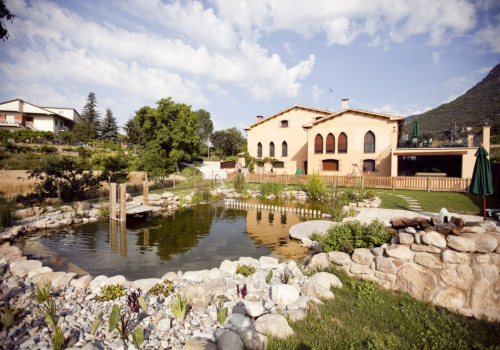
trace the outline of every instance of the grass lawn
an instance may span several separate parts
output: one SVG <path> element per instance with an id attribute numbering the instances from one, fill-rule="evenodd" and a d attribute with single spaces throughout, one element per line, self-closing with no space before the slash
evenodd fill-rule
<path id="1" fill-rule="evenodd" d="M 429 304 L 420 302 L 406 294 L 384 290 L 372 282 L 350 278 L 342 271 L 331 268 L 326 271 L 336 274 L 344 284 L 343 288 L 333 290 L 335 298 L 307 313 L 306 319 L 290 324 L 296 334 L 287 340 L 269 339 L 268 349 L 432 349 L 497 349 L 500 342 L 500 324 L 474 319 L 469 319 L 443 309 L 439 310 Z"/>
<path id="2" fill-rule="evenodd" d="M 483 207 L 483 200 L 482 196 L 471 194 L 452 192 L 432 192 L 409 190 L 398 190 L 374 189 L 375 193 L 382 201 L 381 208 L 390 209 L 404 209 L 409 210 L 407 202 L 394 195 L 404 195 L 417 200 L 424 211 L 437 213 L 444 207 L 451 212 L 466 214 L 480 214 Z M 486 200 L 487 208 L 500 208 L 500 196 L 487 196 Z"/>

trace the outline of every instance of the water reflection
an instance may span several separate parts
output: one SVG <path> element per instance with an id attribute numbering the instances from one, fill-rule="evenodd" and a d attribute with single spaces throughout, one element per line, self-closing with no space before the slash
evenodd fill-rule
<path id="1" fill-rule="evenodd" d="M 91 223 L 74 227 L 74 234 L 68 235 L 61 231 L 55 234 L 28 238 L 23 244 L 25 250 L 36 249 L 35 241 L 41 242 L 46 247 L 95 276 L 102 274 L 110 276 L 120 274 L 132 279 L 160 277 L 168 271 L 208 269 L 219 266 L 224 259 L 235 260 L 242 256 L 249 256 L 257 258 L 271 254 L 294 258 L 305 255 L 308 251 L 296 242 L 289 239 L 288 231 L 291 226 L 307 219 L 296 216 L 265 211 L 245 210 L 227 208 L 221 205 L 199 205 L 176 212 L 172 217 L 152 217 L 147 221 L 129 222 Z M 52 266 L 48 265 L 56 270 L 64 270 L 65 266 Z M 276 222 L 275 215 L 280 215 L 280 220 Z"/>

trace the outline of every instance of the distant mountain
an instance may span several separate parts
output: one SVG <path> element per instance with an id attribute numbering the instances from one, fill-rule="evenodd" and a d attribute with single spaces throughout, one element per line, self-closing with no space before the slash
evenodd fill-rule
<path id="1" fill-rule="evenodd" d="M 468 126 L 477 127 L 483 126 L 487 121 L 489 125 L 493 125 L 492 132 L 499 128 L 494 126 L 494 124 L 500 124 L 500 64 L 496 65 L 483 80 L 470 89 L 464 94 L 452 101 L 422 114 L 409 116 L 405 120 L 405 131 L 410 131 L 414 118 L 418 119 L 421 132 L 429 132 L 433 131 L 438 132 L 454 128 L 455 122 L 458 130 Z"/>

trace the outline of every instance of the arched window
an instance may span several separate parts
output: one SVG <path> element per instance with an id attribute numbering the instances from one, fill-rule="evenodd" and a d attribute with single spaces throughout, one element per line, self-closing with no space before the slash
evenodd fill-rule
<path id="1" fill-rule="evenodd" d="M 287 157 L 288 155 L 288 151 L 287 142 L 285 141 L 283 141 L 282 146 L 282 157 Z"/>
<path id="2" fill-rule="evenodd" d="M 365 134 L 364 139 L 364 152 L 367 153 L 375 153 L 375 136 L 373 132 L 369 131 Z"/>
<path id="3" fill-rule="evenodd" d="M 338 153 L 347 153 L 348 143 L 347 136 L 346 134 L 342 132 L 339 136 L 338 141 Z"/>
<path id="4" fill-rule="evenodd" d="M 269 157 L 274 157 L 275 155 L 275 147 L 273 142 L 271 142 L 269 146 Z"/>
<path id="5" fill-rule="evenodd" d="M 257 146 L 257 157 L 262 157 L 262 144 L 259 142 Z"/>
<path id="6" fill-rule="evenodd" d="M 339 163 L 338 160 L 331 159 L 327 159 L 322 161 L 323 169 L 323 171 L 338 171 L 339 167 Z"/>
<path id="7" fill-rule="evenodd" d="M 323 138 L 319 133 L 315 138 L 314 149 L 316 154 L 321 153 L 323 153 Z"/>
<path id="8" fill-rule="evenodd" d="M 335 153 L 335 137 L 331 133 L 327 135 L 326 142 L 326 153 Z"/>

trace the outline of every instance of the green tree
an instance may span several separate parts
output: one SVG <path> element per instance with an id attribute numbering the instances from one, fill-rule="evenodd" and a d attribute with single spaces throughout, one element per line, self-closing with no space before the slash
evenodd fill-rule
<path id="1" fill-rule="evenodd" d="M 118 126 L 116 120 L 113 115 L 112 111 L 108 108 L 106 111 L 106 115 L 102 124 L 101 133 L 101 139 L 106 140 L 108 140 L 116 142 L 118 141 Z"/>
<path id="2" fill-rule="evenodd" d="M 100 113 L 97 109 L 97 101 L 94 93 L 90 92 L 88 96 L 86 105 L 84 107 L 82 112 L 81 117 L 83 124 L 83 126 L 87 129 L 85 133 L 87 135 L 92 135 L 91 139 L 97 139 L 99 135 L 100 127 L 101 129 Z"/>
<path id="3" fill-rule="evenodd" d="M 127 142 L 131 143 L 135 145 L 140 145 L 141 143 L 141 131 L 139 127 L 136 123 L 135 118 L 130 118 L 127 122 L 124 127 L 125 133 L 126 131 L 126 136 Z"/>
<path id="4" fill-rule="evenodd" d="M 245 147 L 246 143 L 246 139 L 242 135 L 240 131 L 235 127 L 224 130 L 221 130 L 213 132 L 210 139 L 212 144 L 216 149 L 218 154 L 221 158 L 221 159 L 225 156 L 233 156 L 239 152 Z"/>
<path id="5" fill-rule="evenodd" d="M 81 120 L 74 124 L 71 133 L 71 142 L 77 142 L 79 141 L 87 143 L 91 140 L 95 138 L 97 133 L 95 125 L 91 122 L 90 124 L 83 120 Z"/>
<path id="6" fill-rule="evenodd" d="M 213 123 L 211 119 L 210 113 L 205 110 L 201 109 L 195 112 L 200 126 L 198 131 L 198 135 L 200 138 L 200 142 L 204 144 L 208 149 L 208 156 L 210 156 L 209 149 L 210 151 L 209 143 L 211 135 L 213 131 Z"/>
<path id="7" fill-rule="evenodd" d="M 110 182 L 122 183 L 126 181 L 128 173 L 125 171 L 129 166 L 131 162 L 129 157 L 121 148 L 117 151 L 111 152 L 108 150 L 96 150 L 90 157 L 90 162 L 92 166 L 96 167 L 100 170 L 103 171 L 102 176 L 103 177 L 110 180 Z"/>
<path id="8" fill-rule="evenodd" d="M 140 151 L 138 159 L 138 166 L 139 170 L 147 173 L 150 179 L 159 181 L 159 182 L 163 183 L 169 175 L 176 170 L 176 166 L 174 162 L 168 157 L 166 150 L 161 147 L 156 141 L 152 141 L 147 144 L 146 149 Z"/>
<path id="9" fill-rule="evenodd" d="M 157 109 L 146 106 L 137 111 L 132 123 L 128 122 L 129 127 L 128 131 L 136 127 L 139 132 L 134 137 L 138 139 L 142 145 L 145 145 L 148 152 L 152 149 L 163 150 L 166 158 L 176 166 L 178 172 L 178 162 L 193 155 L 196 151 L 199 143 L 199 138 L 198 133 L 199 125 L 196 114 L 192 111 L 190 106 L 180 103 L 176 103 L 170 98 L 157 101 Z M 159 167 L 163 170 L 172 169 L 165 164 Z"/>
<path id="10" fill-rule="evenodd" d="M 59 182 L 61 198 L 64 202 L 81 200 L 85 198 L 86 192 L 99 189 L 101 186 L 100 181 L 102 180 L 100 176 L 96 176 L 92 171 L 87 171 L 85 163 L 66 157 L 61 158 L 49 157 L 47 160 L 40 168 L 36 168 L 30 172 L 29 179 L 34 178 L 40 180 L 36 185 L 33 192 L 25 196 L 17 199 L 26 204 L 42 203 L 45 198 L 58 198 L 57 187 L 57 182 Z"/>
<path id="11" fill-rule="evenodd" d="M 0 0 L 0 38 L 4 41 L 8 39 L 9 38 L 9 34 L 3 19 L 5 19 L 8 21 L 10 20 L 12 24 L 12 21 L 16 16 L 11 13 L 7 8 L 4 0 Z"/>

